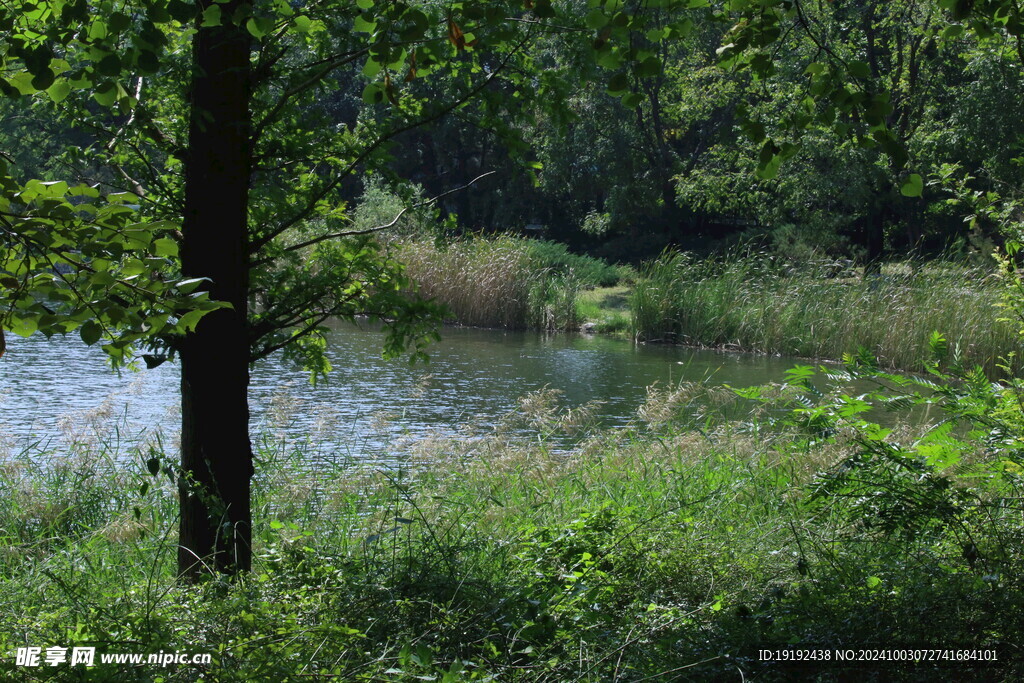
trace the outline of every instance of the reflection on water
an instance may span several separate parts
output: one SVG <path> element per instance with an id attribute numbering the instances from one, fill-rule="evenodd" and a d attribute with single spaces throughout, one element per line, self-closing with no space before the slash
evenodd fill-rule
<path id="1" fill-rule="evenodd" d="M 624 425 L 643 402 L 646 387 L 652 383 L 673 384 L 684 378 L 745 386 L 780 379 L 793 360 L 631 343 L 606 338 L 455 328 L 444 329 L 442 341 L 430 349 L 430 363 L 411 366 L 403 360 L 384 362 L 380 357 L 382 333 L 374 328 L 338 324 L 331 334 L 327 351 L 334 369 L 327 380 L 311 387 L 306 374 L 274 357 L 260 362 L 253 370 L 250 398 L 254 420 L 254 433 L 273 427 L 289 438 L 312 438 L 347 455 L 377 454 L 394 435 L 453 432 L 468 423 L 490 424 L 516 409 L 518 397 L 545 387 L 561 391 L 568 407 L 601 400 L 598 416 L 603 424 Z M 10 338 L 8 352 L 0 361 L 0 434 L 17 450 L 38 440 L 58 446 L 74 436 L 69 430 L 89 430 L 87 413 L 99 422 L 123 418 L 130 433 L 161 427 L 167 436 L 176 432 L 180 373 L 173 363 L 138 372 L 112 373 L 99 349 L 86 347 L 74 336 L 49 340 L 37 335 L 28 339 Z"/>

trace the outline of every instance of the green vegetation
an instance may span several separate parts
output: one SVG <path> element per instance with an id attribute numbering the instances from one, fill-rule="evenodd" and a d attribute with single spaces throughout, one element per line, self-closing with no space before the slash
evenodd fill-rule
<path id="1" fill-rule="evenodd" d="M 954 361 L 965 367 L 977 365 L 994 377 L 1013 356 L 1019 340 L 1012 323 L 999 314 L 1006 289 L 994 266 L 974 266 L 955 261 L 899 262 L 886 264 L 878 276 L 868 276 L 844 261 L 793 262 L 770 253 L 703 259 L 688 254 L 668 253 L 641 268 L 638 276 L 629 267 L 614 267 L 591 257 L 578 257 L 550 242 L 501 236 L 497 238 L 472 238 L 446 243 L 406 240 L 398 242 L 397 255 L 421 293 L 447 305 L 453 323 L 519 329 L 574 330 L 586 322 L 595 333 L 628 334 L 644 341 L 667 342 L 812 358 L 837 360 L 862 348 L 875 355 L 886 368 L 920 371 L 931 357 L 929 338 L 938 330 L 948 339 Z M 558 266 L 579 261 L 583 267 Z"/>
<path id="2" fill-rule="evenodd" d="M 627 680 L 824 677 L 936 679 L 948 671 L 929 664 L 796 668 L 755 658 L 758 646 L 920 644 L 1002 648 L 999 669 L 957 661 L 954 678 L 1020 678 L 1024 606 L 1021 508 L 1024 383 L 1020 378 L 1024 156 L 1024 12 L 1012 1 L 861 0 L 855 3 L 533 0 L 434 2 L 79 0 L 0 6 L 0 356 L 5 333 L 77 334 L 119 362 L 182 362 L 181 439 L 122 457 L 103 445 L 21 454 L 0 463 L 0 640 L 4 653 L 25 645 L 90 643 L 109 651 L 211 650 L 213 680 Z M 317 377 L 329 371 L 324 324 L 331 318 L 379 317 L 389 329 L 384 352 L 423 357 L 441 310 L 414 293 L 435 297 L 462 324 L 545 329 L 624 329 L 622 285 L 633 283 L 630 329 L 640 338 L 845 360 L 831 382 L 868 382 L 878 388 L 848 397 L 806 367 L 795 367 L 785 385 L 739 392 L 689 385 L 654 391 L 631 428 L 605 432 L 588 425 L 586 409 L 557 410 L 546 393 L 526 397 L 522 412 L 534 439 L 505 430 L 419 444 L 382 468 L 328 461 L 286 444 L 251 443 L 248 397 L 251 363 L 280 350 Z M 195 669 L 16 667 L 6 658 L 0 664 L 25 679 L 195 680 Z M 883 428 L 864 419 L 872 407 L 909 408 L 940 403 L 944 422 Z M 550 436 L 580 429 L 577 446 L 561 453 Z M 879 365 L 928 373 L 927 381 L 879 373 Z M 756 244 L 766 255 L 728 258 L 735 244 Z M 593 257 L 639 263 L 677 248 L 637 272 Z M 806 267 L 818 259 L 851 259 L 853 267 Z M 976 265 L 995 251 L 1001 280 Z"/>
<path id="3" fill-rule="evenodd" d="M 406 273 L 416 285 L 418 293 L 445 305 L 455 322 L 463 325 L 523 329 L 561 330 L 578 328 L 575 298 L 581 283 L 572 271 L 549 266 L 534 256 L 534 241 L 503 236 L 493 239 L 473 239 L 442 243 L 423 241 L 403 241 L 397 250 L 397 258 L 406 266 Z"/>
<path id="4" fill-rule="evenodd" d="M 570 277 L 586 287 L 611 287 L 616 285 L 624 275 L 629 273 L 630 268 L 611 265 L 602 259 L 571 253 L 565 244 L 544 240 L 531 240 L 527 244 L 530 262 L 534 267 L 545 270 L 564 277 Z"/>
<path id="5" fill-rule="evenodd" d="M 835 272 L 830 268 L 796 268 L 767 254 L 733 258 L 701 260 L 682 254 L 667 254 L 644 269 L 631 298 L 635 327 L 640 338 L 836 360 L 863 347 L 876 354 L 885 366 L 919 371 L 930 357 L 928 340 L 935 330 L 945 334 L 958 361 L 966 366 L 980 365 L 992 374 L 1018 348 L 1019 336 L 1011 323 L 998 320 L 1004 288 L 993 268 L 980 268 L 939 261 L 920 264 L 911 262 L 888 264 L 877 277 Z"/>
<path id="6" fill-rule="evenodd" d="M 7 458 L 0 469 L 4 553 L 0 560 L 0 648 L 7 652 L 28 644 L 96 645 L 98 652 L 211 652 L 210 666 L 16 668 L 23 680 L 194 681 L 296 680 L 331 675 L 347 680 L 546 680 L 571 681 L 713 679 L 738 675 L 783 681 L 817 672 L 892 680 L 987 680 L 1019 676 L 1024 592 L 1019 500 L 1024 484 L 1016 448 L 987 455 L 986 441 L 1024 437 L 1016 394 L 976 378 L 938 398 L 952 422 L 882 430 L 860 419 L 869 404 L 892 399 L 894 376 L 877 376 L 878 392 L 855 399 L 826 390 L 808 367 L 794 371 L 786 384 L 742 393 L 768 402 L 755 411 L 726 388 L 697 384 L 652 388 L 632 427 L 610 431 L 593 428 L 586 409 L 564 410 L 550 390 L 523 397 L 520 411 L 489 432 L 407 443 L 392 452 L 399 466 L 334 461 L 309 446 L 262 442 L 256 451 L 264 467 L 254 482 L 254 563 L 251 575 L 184 586 L 175 581 L 175 471 L 156 444 L 119 460 L 102 445 L 80 445 L 68 456 L 30 452 Z M 843 648 L 921 644 L 998 649 L 1001 661 L 906 665 L 886 661 L 859 666 L 759 662 L 757 649 L 788 646 Z M 574 433 L 577 446 L 568 452 L 551 450 L 550 438 Z M 841 381 L 876 376 L 853 365 Z M 955 423 L 980 429 L 970 433 L 949 429 Z"/>
<path id="7" fill-rule="evenodd" d="M 597 288 L 581 292 L 577 304 L 580 317 L 583 321 L 593 323 L 595 332 L 615 334 L 629 333 L 633 327 L 629 307 L 630 288 L 624 284 L 612 287 Z"/>

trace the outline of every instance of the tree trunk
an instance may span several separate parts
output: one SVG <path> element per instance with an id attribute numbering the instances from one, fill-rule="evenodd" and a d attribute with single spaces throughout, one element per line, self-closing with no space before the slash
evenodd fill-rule
<path id="1" fill-rule="evenodd" d="M 185 201 L 181 255 L 184 275 L 209 278 L 204 285 L 213 300 L 228 302 L 233 307 L 208 313 L 182 342 L 182 405 L 179 572 L 192 581 L 210 570 L 233 574 L 251 567 L 251 530 L 250 483 L 253 472 L 252 448 L 248 432 L 249 347 L 247 336 L 248 268 L 247 206 L 251 168 L 250 129 L 250 38 L 246 28 L 229 22 L 241 2 L 218 3 L 226 25 L 199 28 L 193 39 L 193 72 L 191 81 L 189 145 L 185 178 Z M 213 2 L 198 0 L 200 12 Z"/>

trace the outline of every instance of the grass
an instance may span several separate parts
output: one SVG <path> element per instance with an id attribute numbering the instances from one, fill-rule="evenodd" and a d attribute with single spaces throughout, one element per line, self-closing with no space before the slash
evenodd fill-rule
<path id="1" fill-rule="evenodd" d="M 626 334 L 633 328 L 629 308 L 630 287 L 623 285 L 611 286 L 582 291 L 577 301 L 577 308 L 580 319 L 588 323 L 593 323 L 595 332 L 610 334 Z"/>
<path id="2" fill-rule="evenodd" d="M 38 452 L 12 456 L 0 468 L 2 549 L 0 560 L 0 668 L 22 680 L 189 681 L 409 680 L 606 681 L 838 678 L 853 676 L 866 680 L 1012 680 L 1023 671 L 1010 657 L 1023 644 L 1022 522 L 1013 480 L 995 497 L 968 496 L 970 478 L 943 489 L 930 486 L 935 477 L 885 478 L 882 470 L 857 470 L 883 495 L 815 498 L 839 463 L 855 462 L 865 443 L 850 426 L 827 436 L 812 424 L 770 425 L 777 409 L 738 422 L 717 417 L 736 397 L 721 388 L 692 383 L 652 390 L 630 428 L 595 429 L 585 409 L 565 409 L 551 390 L 525 396 L 518 412 L 486 433 L 395 444 L 403 468 L 381 469 L 340 460 L 310 468 L 302 447 L 261 441 L 255 490 L 254 571 L 250 576 L 187 587 L 174 582 L 176 492 L 157 444 L 122 454 L 86 444 L 41 466 Z M 970 663 L 931 665 L 814 665 L 759 661 L 757 650 L 789 644 L 857 649 L 869 643 L 999 647 L 1004 661 L 996 668 Z M 101 652 L 210 652 L 210 666 L 13 667 L 11 655 L 17 647 L 93 645 Z M 935 522 L 939 503 L 918 522 L 905 522 L 924 500 L 973 502 Z M 887 435 L 887 443 L 919 444 L 926 428 L 902 426 Z M 568 452 L 549 448 L 550 438 L 571 429 L 580 443 Z M 902 510 L 902 526 L 885 527 L 891 510 Z"/>
<path id="3" fill-rule="evenodd" d="M 476 238 L 442 244 L 419 240 L 408 240 L 400 244 L 398 257 L 423 294 L 447 306 L 454 321 L 461 325 L 515 329 L 540 329 L 545 330 L 576 329 L 579 325 L 575 302 L 580 283 L 570 271 L 563 271 L 545 266 L 532 256 L 533 244 L 531 240 L 502 236 L 492 239 Z"/>
<path id="4" fill-rule="evenodd" d="M 889 367 L 918 371 L 931 356 L 929 340 L 935 330 L 944 335 L 955 356 L 966 366 L 978 364 L 993 374 L 1002 360 L 1019 347 L 1019 337 L 1012 325 L 998 321 L 995 309 L 1004 290 L 991 271 L 942 262 L 919 264 L 889 264 L 880 278 L 830 278 L 819 272 L 796 271 L 768 256 L 699 261 L 683 254 L 670 254 L 647 266 L 636 286 L 631 303 L 637 335 L 642 339 L 680 342 L 703 346 L 726 346 L 742 350 L 835 360 L 864 346 Z"/>
<path id="5" fill-rule="evenodd" d="M 636 272 L 570 253 L 561 245 L 505 236 L 492 239 L 475 238 L 439 245 L 428 241 L 406 240 L 399 248 L 400 258 L 423 292 L 447 305 L 456 324 L 516 329 L 577 330 L 582 324 L 589 330 L 649 341 L 663 341 L 810 358 L 837 359 L 865 348 L 886 367 L 917 371 L 932 358 L 932 333 L 942 333 L 950 350 L 950 361 L 966 366 L 979 365 L 995 377 L 1020 344 L 1013 325 L 1000 320 L 994 312 L 1006 289 L 991 271 L 946 261 L 886 264 L 881 277 L 865 279 L 858 274 L 830 270 L 830 264 L 796 266 L 767 255 L 700 260 L 684 254 L 668 254 Z"/>

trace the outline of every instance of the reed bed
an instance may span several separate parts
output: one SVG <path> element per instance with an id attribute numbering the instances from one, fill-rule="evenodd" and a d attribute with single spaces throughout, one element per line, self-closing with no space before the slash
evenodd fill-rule
<path id="1" fill-rule="evenodd" d="M 951 354 L 965 366 L 981 365 L 988 373 L 998 373 L 998 366 L 1019 347 L 1019 336 L 1013 326 L 1000 320 L 997 308 L 1003 289 L 991 271 L 943 262 L 924 264 L 889 264 L 878 277 L 835 277 L 814 268 L 796 269 L 765 256 L 703 261 L 688 255 L 672 253 L 648 265 L 637 284 L 630 303 L 638 338 L 815 358 L 838 359 L 863 347 L 875 354 L 884 366 L 918 371 L 933 355 L 928 342 L 934 331 L 945 335 Z"/>
<path id="2" fill-rule="evenodd" d="M 531 253 L 531 241 L 506 235 L 491 239 L 474 238 L 441 244 L 430 241 L 408 240 L 399 245 L 398 259 L 406 266 L 406 272 L 417 285 L 422 294 L 446 305 L 454 322 L 462 325 L 514 329 L 574 329 L 579 325 L 575 301 L 579 285 L 571 274 L 557 273 L 538 262 Z"/>

